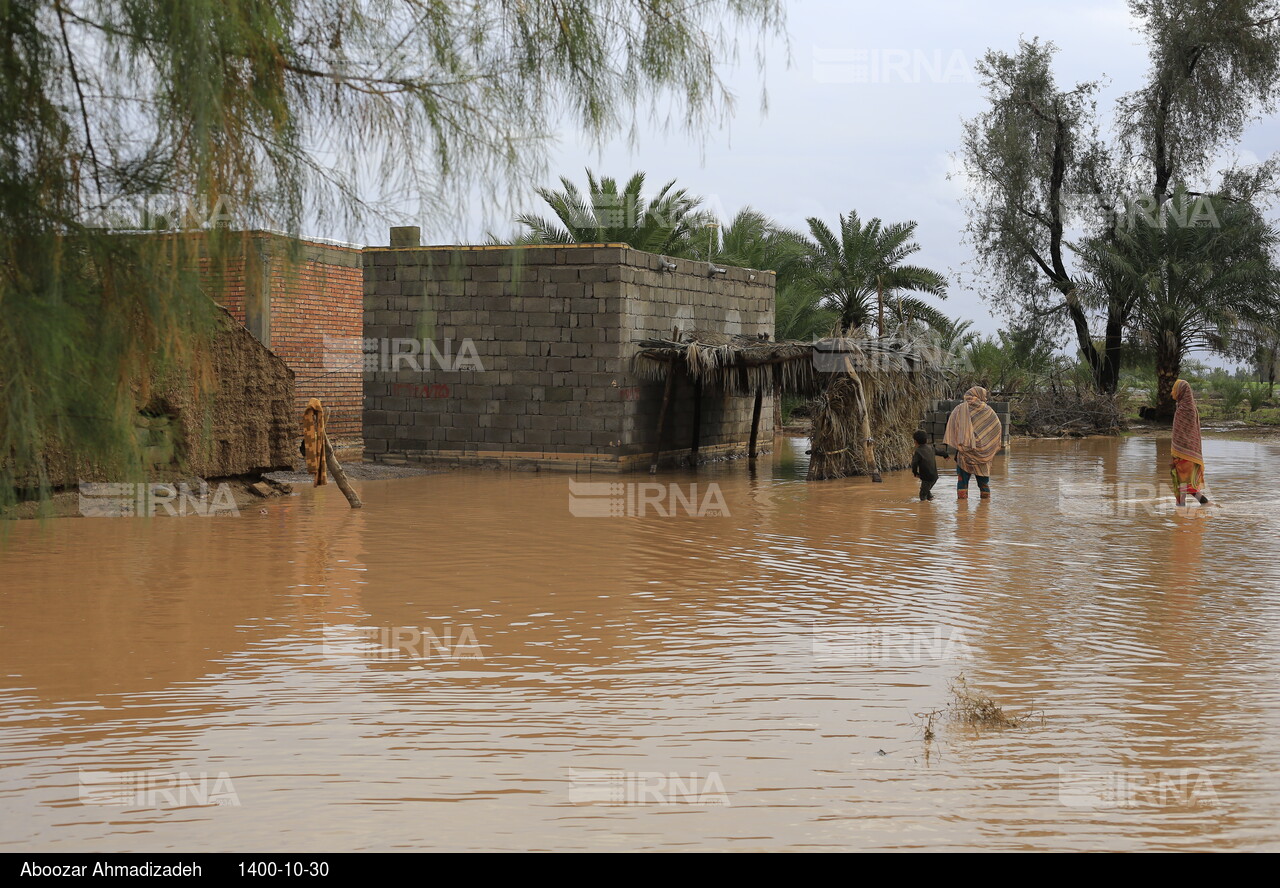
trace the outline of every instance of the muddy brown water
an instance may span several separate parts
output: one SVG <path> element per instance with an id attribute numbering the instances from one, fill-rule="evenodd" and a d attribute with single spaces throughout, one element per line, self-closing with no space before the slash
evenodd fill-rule
<path id="1" fill-rule="evenodd" d="M 712 849 L 1280 849 L 1280 490 L 1275 445 L 1219 440 L 1206 442 L 1215 509 L 1176 511 L 1155 467 L 1167 454 L 1167 439 L 1017 442 L 994 469 L 995 499 L 959 503 L 945 474 L 932 504 L 917 503 L 909 474 L 817 484 L 803 482 L 805 441 L 784 440 L 754 474 L 741 462 L 572 490 L 566 476 L 472 471 L 362 484 L 363 511 L 349 511 L 335 486 L 220 518 L 72 519 L 12 525 L 0 551 L 0 846 L 3 850 Z M 1003 731 L 948 721 L 949 687 L 959 677 L 1026 723 Z M 683 500 L 626 484 L 678 483 Z M 934 740 L 923 740 L 922 714 L 937 710 Z"/>

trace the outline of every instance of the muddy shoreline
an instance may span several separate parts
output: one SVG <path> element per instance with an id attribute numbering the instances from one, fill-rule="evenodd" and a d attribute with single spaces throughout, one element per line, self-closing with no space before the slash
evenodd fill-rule
<path id="1" fill-rule="evenodd" d="M 165 482 L 154 482 L 153 486 L 173 488 L 182 483 L 197 502 L 178 503 L 173 508 L 185 515 L 203 508 L 198 514 L 233 514 L 263 508 L 269 501 L 298 494 L 301 489 L 311 486 L 311 476 L 302 470 L 270 472 L 252 475 L 202 479 L 192 478 L 170 485 Z M 56 491 L 47 502 L 31 500 L 18 503 L 12 509 L 0 514 L 0 520 L 10 519 L 17 520 L 87 517 L 82 508 L 82 497 L 78 488 L 64 488 Z M 441 469 L 388 465 L 344 460 L 341 464 L 352 481 L 372 481 L 391 480 L 440 473 Z M 170 514 L 163 505 L 157 505 L 156 517 Z M 208 493 L 202 496 L 201 479 L 207 485 Z M 167 491 L 161 491 L 162 499 Z"/>

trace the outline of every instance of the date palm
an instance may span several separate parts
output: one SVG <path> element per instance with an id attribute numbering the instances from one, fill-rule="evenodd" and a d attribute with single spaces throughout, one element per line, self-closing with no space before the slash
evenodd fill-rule
<path id="1" fill-rule="evenodd" d="M 1124 288 L 1133 300 L 1135 323 L 1155 352 L 1157 379 L 1157 415 L 1167 418 L 1173 414 L 1172 390 L 1184 358 L 1197 347 L 1227 353 L 1233 334 L 1243 325 L 1264 323 L 1280 309 L 1280 271 L 1274 257 L 1280 235 L 1249 203 L 1219 197 L 1190 195 L 1180 186 L 1162 207 L 1158 218 L 1119 227 L 1114 243 L 1090 245 L 1097 265 L 1112 289 Z"/>
<path id="2" fill-rule="evenodd" d="M 675 180 L 668 182 L 649 200 L 643 194 L 645 174 L 637 171 L 620 189 L 618 181 L 610 177 L 598 177 L 588 168 L 585 194 L 568 177 L 561 177 L 562 190 L 539 188 L 537 192 L 553 211 L 554 219 L 527 213 L 517 217 L 517 222 L 529 230 L 524 240 L 535 243 L 626 243 L 638 250 L 666 255 L 687 256 L 694 252 L 694 236 L 710 217 L 697 211 L 702 199 L 675 187 Z"/>
<path id="3" fill-rule="evenodd" d="M 804 237 L 798 232 L 778 226 L 762 213 L 748 207 L 739 211 L 729 225 L 719 232 L 718 248 L 715 252 L 716 261 L 722 264 L 772 271 L 776 273 L 775 339 L 808 341 L 827 334 L 836 327 L 837 317 L 834 311 L 823 306 L 823 294 L 814 284 L 809 273 L 809 256 Z"/>
<path id="4" fill-rule="evenodd" d="M 921 249 L 914 241 L 915 221 L 888 225 L 874 217 L 864 224 L 855 210 L 846 215 L 840 215 L 838 234 L 819 218 L 808 218 L 811 240 L 809 247 L 811 276 L 824 295 L 827 304 L 838 312 L 841 326 L 846 329 L 862 328 L 877 320 L 881 303 L 890 324 L 902 325 L 917 321 L 935 329 L 947 329 L 952 320 L 919 297 L 903 293 L 919 293 L 945 300 L 947 281 L 939 272 L 903 261 Z"/>

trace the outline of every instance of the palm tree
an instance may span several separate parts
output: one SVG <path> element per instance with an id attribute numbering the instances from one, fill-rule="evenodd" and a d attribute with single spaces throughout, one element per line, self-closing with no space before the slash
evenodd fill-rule
<path id="1" fill-rule="evenodd" d="M 812 341 L 830 335 L 838 326 L 838 313 L 823 305 L 823 294 L 818 290 L 795 280 L 778 284 L 775 299 L 775 328 L 777 340 Z"/>
<path id="2" fill-rule="evenodd" d="M 716 260 L 724 264 L 776 272 L 775 338 L 807 341 L 826 335 L 836 326 L 837 314 L 823 305 L 823 292 L 815 286 L 809 271 L 809 256 L 804 237 L 798 232 L 779 226 L 759 211 L 746 207 L 739 211 L 729 225 L 719 232 Z"/>
<path id="3" fill-rule="evenodd" d="M 1143 221 L 1117 229 L 1114 242 L 1096 250 L 1102 272 L 1127 287 L 1135 303 L 1134 316 L 1137 326 L 1155 351 L 1157 382 L 1156 416 L 1168 418 L 1175 411 L 1172 390 L 1187 354 L 1197 347 L 1227 352 L 1232 333 L 1249 324 L 1265 324 L 1280 308 L 1280 271 L 1274 257 L 1280 234 L 1250 204 L 1219 197 L 1190 195 L 1180 186 L 1162 207 L 1160 217 L 1152 223 Z"/>
<path id="4" fill-rule="evenodd" d="M 810 217 L 810 267 L 814 280 L 824 294 L 829 305 L 837 310 L 843 329 L 857 329 L 866 326 L 883 311 L 894 325 L 907 325 L 916 320 L 934 329 L 950 327 L 951 319 L 918 297 L 902 295 L 903 291 L 921 293 L 945 300 L 947 283 L 944 276 L 930 269 L 904 263 L 905 259 L 921 249 L 913 240 L 916 222 L 898 223 L 886 226 L 877 218 L 872 218 L 864 225 L 855 210 L 847 216 L 841 215 L 838 236 L 820 219 Z"/>
<path id="5" fill-rule="evenodd" d="M 947 325 L 935 328 L 940 340 L 953 348 L 960 349 L 981 338 L 981 334 L 973 328 L 973 320 L 957 319 L 950 321 Z"/>
<path id="6" fill-rule="evenodd" d="M 638 250 L 666 255 L 684 256 L 692 253 L 694 236 L 710 216 L 697 211 L 702 199 L 682 189 L 674 190 L 675 181 L 668 182 L 650 201 L 642 193 L 646 174 L 637 171 L 620 189 L 617 180 L 610 177 L 598 177 L 588 168 L 587 173 L 588 188 L 584 195 L 567 177 L 561 177 L 562 190 L 540 188 L 536 191 L 555 213 L 554 220 L 528 213 L 517 216 L 517 222 L 530 230 L 522 240 L 535 243 L 626 243 Z"/>

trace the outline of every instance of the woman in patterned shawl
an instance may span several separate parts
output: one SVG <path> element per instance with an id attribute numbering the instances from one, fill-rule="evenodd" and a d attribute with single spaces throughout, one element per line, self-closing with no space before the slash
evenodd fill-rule
<path id="1" fill-rule="evenodd" d="M 1205 469 L 1202 450 L 1202 439 L 1198 411 L 1191 387 L 1185 380 L 1178 379 L 1173 388 L 1172 395 L 1177 404 L 1173 422 L 1172 457 L 1170 475 L 1179 506 L 1185 505 L 1187 494 L 1196 497 L 1201 504 L 1208 505 L 1209 499 L 1200 491 L 1204 483 Z"/>
<path id="2" fill-rule="evenodd" d="M 947 423 L 944 442 L 955 450 L 958 476 L 958 498 L 967 500 L 970 478 L 976 474 L 981 498 L 990 499 L 989 479 L 992 461 L 1001 448 L 1003 435 L 1001 422 L 997 414 L 987 403 L 988 393 L 985 388 L 975 386 L 966 392 L 963 403 L 952 410 Z"/>

